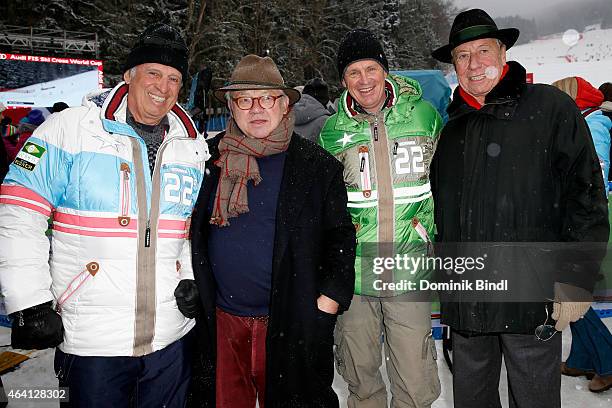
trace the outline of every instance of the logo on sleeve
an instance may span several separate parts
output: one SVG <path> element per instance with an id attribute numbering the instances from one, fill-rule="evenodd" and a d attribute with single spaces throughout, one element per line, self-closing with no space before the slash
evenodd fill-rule
<path id="1" fill-rule="evenodd" d="M 31 142 L 26 142 L 25 144 L 16 157 L 13 163 L 18 166 L 30 171 L 34 169 L 47 150 L 43 147 Z"/>

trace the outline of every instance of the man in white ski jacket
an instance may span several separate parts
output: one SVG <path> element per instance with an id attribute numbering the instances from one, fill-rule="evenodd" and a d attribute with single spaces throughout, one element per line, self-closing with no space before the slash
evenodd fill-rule
<path id="1" fill-rule="evenodd" d="M 187 335 L 192 329 L 199 302 L 191 265 L 190 244 L 188 238 L 189 221 L 204 174 L 204 164 L 209 157 L 207 145 L 184 110 L 176 103 L 182 82 L 187 76 L 187 48 L 179 32 L 163 23 L 149 26 L 140 36 L 125 63 L 124 81 L 111 90 L 95 92 L 85 97 L 83 106 L 69 109 L 53 115 L 37 129 L 18 154 L 0 188 L 0 285 L 8 313 L 12 315 L 12 347 L 41 349 L 57 346 L 54 366 L 61 387 L 69 387 L 70 406 L 103 407 L 127 406 L 130 400 L 137 406 L 184 406 L 190 375 L 189 343 Z M 53 220 L 51 246 L 45 234 L 50 216 Z"/>

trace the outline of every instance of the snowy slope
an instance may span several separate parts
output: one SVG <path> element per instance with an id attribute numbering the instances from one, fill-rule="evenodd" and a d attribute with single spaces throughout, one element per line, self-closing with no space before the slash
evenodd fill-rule
<path id="1" fill-rule="evenodd" d="M 517 61 L 523 65 L 529 72 L 534 74 L 534 82 L 541 83 L 549 83 L 568 76 L 581 76 L 597 87 L 605 82 L 612 82 L 612 29 L 595 29 L 581 33 L 569 31 L 549 36 L 530 43 L 516 46 L 507 51 L 507 59 Z"/>

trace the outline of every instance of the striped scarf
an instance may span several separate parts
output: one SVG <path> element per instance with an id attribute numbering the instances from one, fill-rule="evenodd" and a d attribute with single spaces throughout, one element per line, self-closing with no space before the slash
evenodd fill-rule
<path id="1" fill-rule="evenodd" d="M 294 115 L 291 111 L 282 120 L 277 128 L 265 139 L 248 138 L 239 128 L 232 117 L 229 121 L 226 132 L 219 144 L 220 158 L 213 163 L 221 169 L 214 204 L 213 213 L 209 223 L 221 226 L 229 226 L 228 218 L 237 216 L 249 211 L 248 205 L 247 182 L 251 179 L 256 187 L 262 180 L 256 158 L 268 156 L 283 152 L 287 149 L 291 139 L 295 122 Z"/>

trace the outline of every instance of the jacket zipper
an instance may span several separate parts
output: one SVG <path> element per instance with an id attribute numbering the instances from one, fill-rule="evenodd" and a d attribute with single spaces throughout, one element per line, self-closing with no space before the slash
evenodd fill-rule
<path id="1" fill-rule="evenodd" d="M 373 126 L 374 140 L 377 141 L 378 141 L 378 119 L 379 118 L 375 117 Z"/>
<path id="2" fill-rule="evenodd" d="M 384 112 L 379 112 L 373 115 L 372 132 L 374 138 L 373 147 L 374 166 L 376 174 L 375 178 L 377 194 L 377 241 L 388 245 L 378 245 L 378 256 L 385 257 L 393 257 L 393 252 L 391 246 L 394 241 L 395 221 L 395 213 L 393 191 L 393 176 L 391 167 L 390 142 L 384 122 L 381 123 L 383 133 L 380 133 L 378 128 L 379 120 L 384 117 Z M 387 276 L 382 276 L 382 279 L 392 279 L 391 275 Z"/>
<path id="3" fill-rule="evenodd" d="M 170 140 L 166 138 L 167 134 L 168 133 L 164 133 L 163 140 L 158 149 L 156 153 L 155 164 L 153 171 L 151 175 L 151 200 L 156 193 L 153 190 L 154 181 L 154 177 L 156 177 L 160 171 L 159 169 L 160 167 L 159 163 L 161 162 L 162 157 L 161 153 Z M 151 244 L 151 220 L 152 212 L 149 208 L 147 215 L 144 243 L 145 248 L 150 248 Z M 172 140 L 185 139 L 191 139 L 189 138 L 177 138 Z M 153 206 L 153 202 L 151 201 L 151 206 Z M 161 189 L 161 182 L 160 187 Z M 146 144 L 145 147 L 146 150 Z"/>
<path id="4" fill-rule="evenodd" d="M 125 227 L 129 225 L 130 219 L 129 215 L 130 205 L 130 166 L 126 163 L 121 163 L 120 167 L 122 180 L 121 183 L 120 211 L 120 215 L 118 218 L 118 222 L 120 226 Z"/>
<path id="5" fill-rule="evenodd" d="M 150 233 L 151 235 L 150 226 L 150 216 L 147 220 L 145 234 L 145 247 L 150 247 Z"/>
<path id="6" fill-rule="evenodd" d="M 369 198 L 371 195 L 370 169 L 369 162 L 369 148 L 366 146 L 360 146 L 358 150 L 359 154 L 360 164 L 360 175 L 361 187 L 362 193 L 365 198 Z"/>

